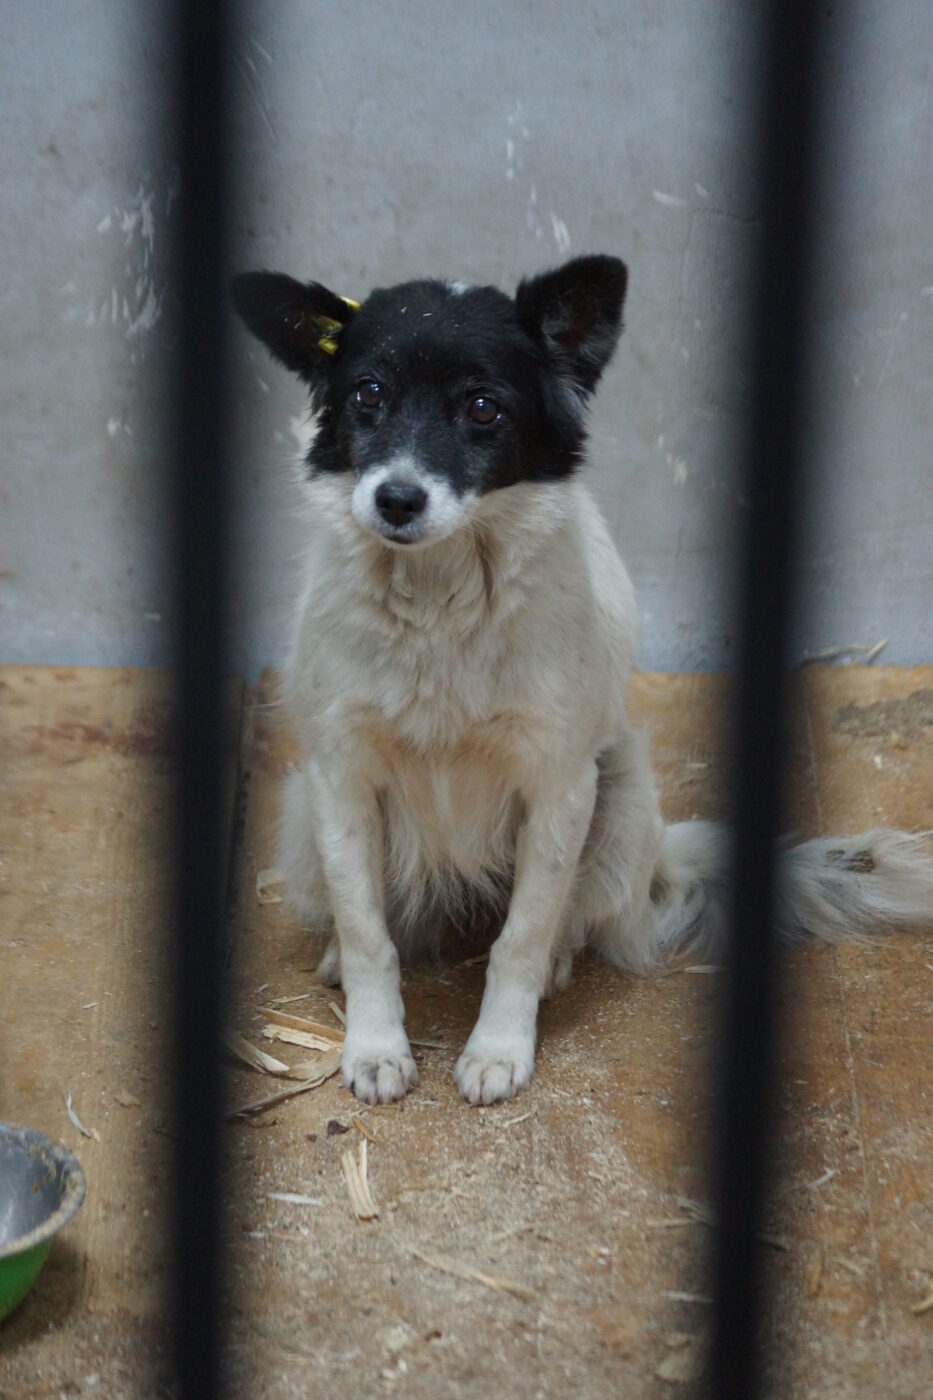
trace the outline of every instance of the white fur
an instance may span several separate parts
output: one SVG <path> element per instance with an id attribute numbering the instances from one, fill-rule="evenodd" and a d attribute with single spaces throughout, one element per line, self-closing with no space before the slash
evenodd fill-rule
<path id="1" fill-rule="evenodd" d="M 398 962 L 490 912 L 503 926 L 492 948 L 482 1009 L 454 1074 L 462 1095 L 475 1104 L 507 1098 L 528 1083 L 533 1067 L 539 997 L 567 983 L 574 951 L 592 941 L 612 963 L 644 971 L 689 941 L 715 946 L 723 929 L 727 841 L 724 829 L 700 822 L 663 826 L 646 744 L 627 721 L 625 695 L 636 643 L 637 616 L 632 585 L 595 505 L 579 480 L 520 485 L 464 501 L 460 525 L 439 542 L 411 550 L 390 547 L 359 525 L 353 477 L 322 475 L 308 485 L 313 527 L 294 651 L 287 670 L 287 699 L 305 754 L 287 782 L 281 853 L 293 900 L 307 925 L 337 934 L 322 962 L 322 976 L 342 980 L 348 1000 L 344 1079 L 367 1102 L 396 1099 L 418 1079 L 403 1026 Z M 894 832 L 843 841 L 809 843 L 789 855 L 782 907 L 784 931 L 826 938 L 931 920 L 933 867 L 916 840 Z"/>

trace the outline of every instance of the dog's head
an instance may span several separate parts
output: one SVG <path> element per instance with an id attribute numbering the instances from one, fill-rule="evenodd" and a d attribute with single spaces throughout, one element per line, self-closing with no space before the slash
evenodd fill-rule
<path id="1" fill-rule="evenodd" d="M 620 333 L 627 274 L 621 260 L 591 255 L 521 283 L 514 299 L 492 287 L 423 280 L 373 292 L 360 307 L 315 283 L 304 285 L 282 274 L 262 272 L 243 274 L 233 281 L 233 302 L 248 327 L 278 359 L 309 385 L 319 427 L 307 461 L 312 474 L 345 475 L 356 523 L 396 547 L 431 544 L 469 522 L 484 497 L 522 481 L 551 481 L 571 475 L 583 455 L 585 406 L 613 352 Z"/>

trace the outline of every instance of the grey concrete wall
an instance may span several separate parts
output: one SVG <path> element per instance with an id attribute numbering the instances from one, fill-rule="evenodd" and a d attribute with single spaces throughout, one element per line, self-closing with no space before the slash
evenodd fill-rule
<path id="1" fill-rule="evenodd" d="M 645 615 L 641 665 L 677 669 L 728 666 L 732 655 L 731 554 L 743 507 L 731 448 L 748 381 L 740 338 L 744 259 L 756 211 L 744 130 L 755 75 L 747 22 L 755 6 L 718 0 L 591 0 L 573 7 L 532 0 L 279 0 L 244 4 L 237 48 L 238 150 L 251 182 L 237 214 L 238 262 L 317 278 L 350 295 L 406 277 L 437 273 L 512 286 L 520 276 L 582 251 L 618 252 L 631 267 L 626 337 L 593 411 L 591 478 L 635 579 Z M 158 147 L 167 59 L 154 8 L 103 0 L 5 1 L 0 66 L 3 365 L 0 377 L 0 659 L 143 664 L 165 660 L 170 588 L 165 572 L 159 367 L 171 353 L 164 248 L 172 217 L 174 176 Z M 854 1 L 826 9 L 826 41 L 835 82 L 827 195 L 821 213 L 823 282 L 814 303 L 817 486 L 804 563 L 806 613 L 798 626 L 797 650 L 889 636 L 889 661 L 933 660 L 933 486 L 930 387 L 933 382 L 933 113 L 931 89 L 932 18 L 928 0 Z M 236 660 L 248 671 L 278 659 L 303 529 L 288 468 L 302 409 L 301 388 L 243 336 L 235 343 L 241 386 Z"/>

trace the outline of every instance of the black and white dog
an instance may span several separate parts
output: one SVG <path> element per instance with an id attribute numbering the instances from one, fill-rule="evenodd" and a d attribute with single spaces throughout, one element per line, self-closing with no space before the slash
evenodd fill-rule
<path id="1" fill-rule="evenodd" d="M 398 959 L 483 916 L 499 919 L 480 1014 L 454 1072 L 461 1095 L 474 1104 L 506 1099 L 528 1084 L 534 1065 L 537 1007 L 542 996 L 567 984 L 575 951 L 591 943 L 613 964 L 643 971 L 688 942 L 715 945 L 722 928 L 726 843 L 723 829 L 706 822 L 663 824 L 645 742 L 630 726 L 624 701 L 638 631 L 634 589 L 600 515 L 577 474 L 584 455 L 586 405 L 620 337 L 627 271 L 616 258 L 591 255 L 521 283 L 513 298 L 494 288 L 424 279 L 373 292 L 361 307 L 315 284 L 264 271 L 235 279 L 234 303 L 250 330 L 309 386 L 316 427 L 304 473 L 312 517 L 296 640 L 287 671 L 287 700 L 305 752 L 285 791 L 281 856 L 293 902 L 307 926 L 332 933 L 320 972 L 346 992 L 345 1083 L 368 1103 L 399 1099 L 418 1079 L 403 1023 Z M 860 837 L 807 842 L 787 854 L 781 912 L 784 933 L 829 940 L 932 921 L 933 865 L 921 837 L 875 830 Z"/>

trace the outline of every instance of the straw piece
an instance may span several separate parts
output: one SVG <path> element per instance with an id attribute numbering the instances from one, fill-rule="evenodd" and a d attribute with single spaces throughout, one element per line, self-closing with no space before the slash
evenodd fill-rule
<path id="1" fill-rule="evenodd" d="M 687 1382 L 698 1379 L 706 1368 L 709 1352 L 709 1339 L 706 1333 L 696 1334 L 671 1334 L 667 1340 L 671 1349 L 655 1370 L 655 1376 L 662 1380 L 672 1382 Z"/>
<path id="2" fill-rule="evenodd" d="M 251 1102 L 231 1111 L 227 1116 L 228 1121 L 232 1121 L 259 1113 L 288 1099 L 311 1089 L 315 1086 L 312 1081 L 305 1081 L 276 1091 L 257 1100 Z"/>
<path id="3" fill-rule="evenodd" d="M 282 888 L 285 882 L 284 872 L 275 868 L 267 868 L 257 872 L 256 881 L 256 892 L 257 902 L 261 905 L 277 904 L 283 902 Z"/>
<path id="4" fill-rule="evenodd" d="M 415 1257 L 430 1267 L 471 1282 L 477 1283 L 494 1291 L 508 1294 L 526 1302 L 534 1301 L 536 1296 L 533 1290 L 518 1282 L 506 1277 L 491 1274 L 468 1263 L 447 1255 L 429 1254 L 410 1246 L 408 1251 Z"/>
<path id="5" fill-rule="evenodd" d="M 661 1296 L 673 1301 L 707 1305 L 711 1305 L 713 1300 L 710 1296 L 698 1293 L 675 1290 L 661 1290 Z"/>
<path id="6" fill-rule="evenodd" d="M 313 1080 L 319 1083 L 330 1077 L 341 1067 L 342 1053 L 340 1047 L 335 1047 L 314 1059 L 300 1062 L 289 1068 L 288 1073 L 284 1077 L 300 1081 Z"/>
<path id="7" fill-rule="evenodd" d="M 717 1223 L 715 1214 L 712 1208 L 706 1204 L 684 1196 L 676 1197 L 678 1206 L 691 1218 L 682 1223 L 689 1224 L 699 1223 L 715 1229 Z M 786 1251 L 790 1249 L 791 1243 L 787 1236 L 759 1230 L 756 1234 L 757 1239 L 775 1249 Z M 651 1228 L 674 1228 L 674 1220 L 656 1220 L 647 1222 Z"/>
<path id="8" fill-rule="evenodd" d="M 365 1139 L 359 1143 L 359 1155 L 358 1160 L 350 1149 L 344 1151 L 341 1158 L 342 1169 L 347 1185 L 351 1206 L 358 1220 L 366 1220 L 379 1218 L 379 1211 L 371 1195 L 368 1182 L 367 1143 Z"/>
<path id="9" fill-rule="evenodd" d="M 337 1003 L 333 1001 L 329 1001 L 328 1006 L 342 1026 L 346 1027 L 346 1016 L 344 1012 Z"/>
<path id="10" fill-rule="evenodd" d="M 766 1244 L 775 1249 L 785 1252 L 791 1250 L 791 1240 L 786 1236 L 770 1232 L 761 1231 L 757 1233 L 757 1237 L 761 1242 Z"/>
<path id="11" fill-rule="evenodd" d="M 269 1023 L 261 1028 L 261 1034 L 269 1040 L 292 1044 L 308 1049 L 328 1050 L 338 1044 L 333 1033 L 326 1036 L 316 1032 L 312 1032 Z"/>
<path id="12" fill-rule="evenodd" d="M 377 1139 L 358 1114 L 351 1114 L 351 1122 L 368 1142 L 375 1143 Z"/>
<path id="13" fill-rule="evenodd" d="M 321 1055 L 317 1061 L 309 1061 L 291 1068 L 287 1077 L 295 1078 L 297 1082 L 231 1111 L 227 1116 L 230 1121 L 260 1112 L 296 1095 L 318 1087 L 340 1070 L 342 1055 L 340 1049 L 336 1048 Z"/>
<path id="14" fill-rule="evenodd" d="M 303 1017 L 280 1011 L 272 1007 L 264 1007 L 259 1009 L 271 1024 L 316 1034 L 329 1039 L 331 1044 L 342 1044 L 344 1037 L 342 1028 L 329 1026 Z"/>
<path id="15" fill-rule="evenodd" d="M 823 1256 L 821 1248 L 815 1247 L 805 1262 L 803 1278 L 805 1296 L 814 1297 L 819 1293 L 823 1272 Z"/>
<path id="16" fill-rule="evenodd" d="M 65 1104 L 68 1115 L 72 1123 L 79 1132 L 85 1137 L 100 1142 L 101 1140 L 99 1133 L 95 1128 L 90 1130 L 85 1127 L 72 1107 L 72 1095 L 69 1093 L 65 1093 Z"/>
<path id="17" fill-rule="evenodd" d="M 241 1062 L 262 1073 L 281 1074 L 288 1072 L 288 1065 L 254 1046 L 236 1031 L 228 1030 L 223 1033 L 222 1040 L 224 1045 L 231 1054 Z"/>
<path id="18" fill-rule="evenodd" d="M 679 1195 L 675 1198 L 677 1205 L 690 1216 L 703 1223 L 715 1227 L 715 1214 L 710 1206 L 694 1199 Z"/>
<path id="19" fill-rule="evenodd" d="M 917 1303 L 911 1304 L 911 1311 L 916 1315 L 921 1315 L 933 1309 L 933 1280 L 927 1283 L 926 1294 Z"/>
<path id="20" fill-rule="evenodd" d="M 302 1193 L 287 1191 L 270 1191 L 265 1194 L 271 1200 L 289 1204 L 320 1207 L 324 1205 L 324 1200 Z"/>

